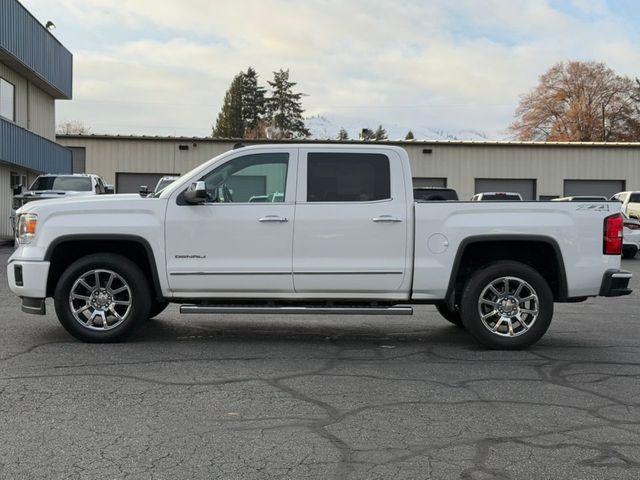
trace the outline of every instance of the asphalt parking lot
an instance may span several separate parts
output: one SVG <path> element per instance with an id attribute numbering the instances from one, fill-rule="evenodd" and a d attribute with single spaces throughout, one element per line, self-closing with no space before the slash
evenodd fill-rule
<path id="1" fill-rule="evenodd" d="M 451 479 L 640 479 L 640 259 L 623 261 L 623 267 L 634 272 L 634 295 L 616 299 L 590 299 L 587 303 L 558 305 L 549 333 L 530 351 L 502 352 L 483 350 L 463 331 L 446 323 L 432 307 L 420 307 L 413 317 L 374 317 L 180 316 L 174 307 L 150 322 L 127 344 L 87 345 L 70 338 L 56 320 L 50 303 L 46 318 L 21 314 L 18 300 L 8 291 L 4 266 L 11 249 L 0 248 L 0 479 L 126 478 L 131 479 L 275 479 Z"/>

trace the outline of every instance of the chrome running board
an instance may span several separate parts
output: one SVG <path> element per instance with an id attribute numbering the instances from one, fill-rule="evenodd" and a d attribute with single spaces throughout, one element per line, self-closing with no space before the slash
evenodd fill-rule
<path id="1" fill-rule="evenodd" d="M 341 307 L 325 306 L 315 307 L 293 306 L 230 306 L 208 305 L 182 305 L 180 308 L 180 313 L 185 314 L 297 314 L 340 315 L 413 315 L 413 307 L 400 305 L 386 307 L 368 307 L 364 306 L 354 307 Z"/>

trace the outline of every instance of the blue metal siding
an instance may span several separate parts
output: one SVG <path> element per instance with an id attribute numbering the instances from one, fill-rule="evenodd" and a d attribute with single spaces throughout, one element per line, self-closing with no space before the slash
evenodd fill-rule
<path id="1" fill-rule="evenodd" d="M 34 171 L 56 173 L 72 173 L 72 154 L 71 150 L 28 131 L 0 118 L 0 161 L 17 165 Z"/>
<path id="2" fill-rule="evenodd" d="M 0 0 L 0 48 L 6 51 L 35 74 L 39 78 L 51 86 L 61 94 L 59 98 L 72 98 L 72 54 L 60 43 L 16 0 Z"/>

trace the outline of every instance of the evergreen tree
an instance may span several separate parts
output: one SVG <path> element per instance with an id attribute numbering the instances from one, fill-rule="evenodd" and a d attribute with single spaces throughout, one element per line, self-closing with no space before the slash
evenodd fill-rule
<path id="1" fill-rule="evenodd" d="M 410 130 L 407 134 L 406 133 L 405 140 L 414 140 L 414 135 L 412 131 Z"/>
<path id="2" fill-rule="evenodd" d="M 274 72 L 273 81 L 267 81 L 272 90 L 271 96 L 266 101 L 266 107 L 267 115 L 272 125 L 272 128 L 278 138 L 285 138 L 306 137 L 310 135 L 309 130 L 305 127 L 303 115 L 304 110 L 301 104 L 302 93 L 294 93 L 292 89 L 297 83 L 289 81 L 289 70 L 281 70 Z"/>
<path id="3" fill-rule="evenodd" d="M 244 129 L 244 134 L 248 131 L 256 131 L 261 123 L 265 113 L 265 88 L 258 86 L 258 76 L 256 72 L 252 67 L 248 67 L 247 71 L 243 74 L 242 89 L 242 117 Z"/>
<path id="4" fill-rule="evenodd" d="M 381 126 L 383 125 L 379 125 L 375 132 L 374 131 L 373 137 L 376 141 L 379 140 L 384 140 L 388 138 L 386 130 Z"/>
<path id="5" fill-rule="evenodd" d="M 343 127 L 342 127 L 339 132 L 337 139 L 341 141 L 344 141 L 349 139 L 349 136 L 347 130 Z"/>
<path id="6" fill-rule="evenodd" d="M 373 130 L 370 129 L 365 127 L 366 128 L 362 128 L 360 135 L 360 139 L 366 141 L 375 139 L 374 138 L 374 134 Z"/>
<path id="7" fill-rule="evenodd" d="M 230 86 L 225 95 L 223 106 L 218 116 L 213 132 L 213 137 L 222 138 L 243 138 L 244 132 L 242 109 L 242 101 L 243 79 L 244 75 L 242 72 L 235 76 Z"/>

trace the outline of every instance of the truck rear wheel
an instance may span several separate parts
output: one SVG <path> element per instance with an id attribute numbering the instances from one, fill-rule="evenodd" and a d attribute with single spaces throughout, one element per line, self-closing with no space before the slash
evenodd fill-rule
<path id="1" fill-rule="evenodd" d="M 56 313 L 61 324 L 71 335 L 85 342 L 115 342 L 123 340 L 148 316 L 150 308 L 150 293 L 148 284 L 141 270 L 136 264 L 124 257 L 113 254 L 94 254 L 82 258 L 71 264 L 62 274 L 56 287 L 54 301 Z"/>
<path id="2" fill-rule="evenodd" d="M 553 315 L 553 295 L 547 282 L 536 270 L 522 263 L 505 261 L 494 263 L 475 272 L 468 281 L 462 294 L 461 311 L 462 321 L 466 329 L 480 342 L 486 346 L 496 349 L 524 349 L 536 343 L 547 331 Z"/>
<path id="3" fill-rule="evenodd" d="M 459 310 L 450 310 L 444 302 L 440 302 L 435 304 L 436 308 L 442 317 L 457 327 L 464 328 L 464 326 L 462 322 L 461 315 Z"/>

